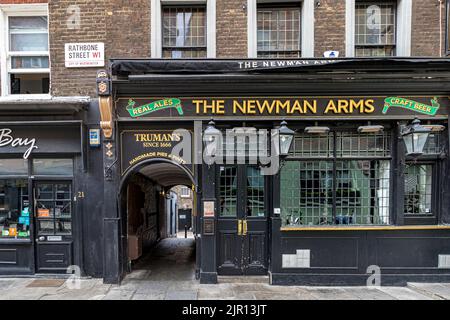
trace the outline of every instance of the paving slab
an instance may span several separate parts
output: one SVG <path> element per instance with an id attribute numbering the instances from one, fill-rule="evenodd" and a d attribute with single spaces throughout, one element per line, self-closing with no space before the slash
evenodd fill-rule
<path id="1" fill-rule="evenodd" d="M 399 300 L 431 300 L 431 298 L 425 295 L 406 287 L 385 287 L 381 286 L 379 290 L 388 294 Z"/>
<path id="2" fill-rule="evenodd" d="M 417 291 L 433 298 L 450 300 L 450 283 L 408 283 L 408 288 L 413 289 L 411 290 Z"/>
<path id="3" fill-rule="evenodd" d="M 131 300 L 132 297 L 135 292 L 136 291 L 124 290 L 116 289 L 112 289 L 107 293 L 103 299 L 104 300 Z"/>
<path id="4" fill-rule="evenodd" d="M 166 292 L 165 300 L 197 300 L 197 291 L 189 290 L 181 290 L 173 291 L 171 290 Z"/>
<path id="5" fill-rule="evenodd" d="M 306 288 L 308 293 L 309 293 L 314 297 L 320 300 L 360 300 L 357 296 L 353 294 L 349 291 L 346 291 L 345 289 L 337 287 L 304 287 Z"/>

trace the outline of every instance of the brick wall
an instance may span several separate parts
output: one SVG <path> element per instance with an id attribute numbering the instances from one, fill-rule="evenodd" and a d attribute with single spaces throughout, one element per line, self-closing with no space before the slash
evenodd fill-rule
<path id="1" fill-rule="evenodd" d="M 94 83 L 97 68 L 66 69 L 64 63 L 64 44 L 70 42 L 105 42 L 106 59 L 122 57 L 134 58 L 150 57 L 150 0 L 136 0 L 132 2 L 123 0 L 49 0 L 49 16 L 51 75 L 51 92 L 53 96 L 86 95 L 96 96 Z M 243 6 L 247 2 L 240 0 L 217 0 L 216 46 L 217 45 L 217 58 L 247 58 L 247 13 Z M 332 49 L 340 51 L 341 56 L 345 56 L 345 0 L 321 0 L 321 5 L 315 9 L 315 57 L 322 57 L 324 51 Z M 439 56 L 439 0 L 413 0 L 412 56 Z M 66 22 L 70 15 L 67 10 L 70 5 L 77 5 L 80 9 L 80 28 L 74 30 L 67 27 Z M 0 4 L 35 3 L 45 3 L 45 0 L 0 0 Z M 442 3 L 443 34 L 445 38 L 445 9 Z M 445 41 L 442 40 L 442 50 L 445 51 Z"/>
<path id="2" fill-rule="evenodd" d="M 238 58 L 247 57 L 248 50 L 247 49 L 247 12 L 243 9 L 243 5 L 247 3 L 247 1 L 237 0 L 217 0 L 216 11 L 216 42 L 217 58 Z"/>
<path id="3" fill-rule="evenodd" d="M 84 0 L 49 0 L 49 20 L 51 63 L 51 93 L 55 96 L 84 95 L 95 96 L 95 78 L 98 68 L 65 68 L 64 53 L 64 44 L 70 42 L 104 42 L 106 62 L 111 58 L 124 57 L 135 58 L 150 57 L 150 0 L 136 0 L 132 2 L 120 0 L 111 1 L 103 0 L 96 1 Z M 69 29 L 66 24 L 70 14 L 66 11 L 70 5 L 77 5 L 80 9 L 80 29 Z"/>
<path id="4" fill-rule="evenodd" d="M 106 6 L 107 1 L 103 0 L 92 1 L 90 0 L 49 0 L 49 33 L 50 49 L 51 71 L 51 94 L 57 96 L 94 95 L 95 91 L 95 85 L 96 69 L 90 68 L 65 68 L 65 43 L 74 42 L 106 42 L 107 36 L 106 23 L 107 19 Z M 67 11 L 70 5 L 75 5 L 79 7 L 80 11 L 80 26 L 76 29 L 71 29 L 67 26 L 67 22 L 71 15 Z"/>
<path id="5" fill-rule="evenodd" d="M 442 52 L 445 53 L 445 0 L 441 6 L 438 0 L 413 0 L 412 31 L 412 42 L 411 55 L 416 56 L 439 56 L 439 51 L 440 43 L 439 39 L 440 29 L 439 25 L 440 11 L 441 9 L 442 19 Z"/>
<path id="6" fill-rule="evenodd" d="M 315 31 L 315 57 L 323 57 L 324 51 L 331 50 L 339 50 L 341 58 L 345 56 L 345 1 L 341 0 L 320 0 L 321 5 L 315 8 L 315 23 L 314 27 Z"/>

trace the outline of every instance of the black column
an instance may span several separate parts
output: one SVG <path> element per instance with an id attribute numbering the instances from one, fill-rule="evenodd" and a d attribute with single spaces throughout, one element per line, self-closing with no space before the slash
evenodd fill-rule
<path id="1" fill-rule="evenodd" d="M 105 140 L 103 143 L 104 182 L 103 231 L 103 249 L 104 255 L 103 272 L 104 282 L 114 284 L 119 283 L 122 275 L 122 271 L 120 255 L 121 247 L 121 231 L 120 218 L 118 212 L 118 205 L 117 201 L 118 197 L 118 178 L 119 176 L 116 149 L 116 144 L 114 140 Z"/>

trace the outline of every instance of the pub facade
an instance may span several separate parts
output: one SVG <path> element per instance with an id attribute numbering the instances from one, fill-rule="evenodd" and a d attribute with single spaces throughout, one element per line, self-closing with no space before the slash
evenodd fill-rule
<path id="1" fill-rule="evenodd" d="M 221 275 L 269 275 L 271 284 L 366 284 L 370 275 L 381 274 L 382 284 L 403 284 L 407 281 L 445 281 L 449 277 L 447 259 L 450 252 L 449 236 L 448 167 L 449 136 L 448 132 L 447 59 L 378 59 L 231 60 L 111 60 L 110 81 L 107 77 L 97 83 L 111 83 L 113 95 L 99 95 L 103 130 L 110 135 L 103 137 L 104 167 L 110 170 L 109 180 L 105 182 L 105 193 L 116 192 L 119 196 L 118 203 L 105 204 L 105 210 L 113 216 L 105 232 L 112 242 L 125 238 L 120 224 L 126 217 L 127 201 L 131 201 L 128 184 L 134 175 L 142 175 L 167 187 L 178 184 L 191 185 L 196 199 L 194 210 L 197 257 L 197 276 L 201 283 L 215 283 Z M 120 278 L 126 269 L 123 252 L 109 252 L 105 247 L 105 254 L 111 257 L 109 276 Z M 432 72 L 441 76 L 428 76 Z"/>

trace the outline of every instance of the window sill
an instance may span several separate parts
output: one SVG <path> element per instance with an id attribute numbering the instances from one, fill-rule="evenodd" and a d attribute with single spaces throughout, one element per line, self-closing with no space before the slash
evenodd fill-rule
<path id="1" fill-rule="evenodd" d="M 0 238 L 0 245 L 3 244 L 30 244 L 32 243 L 31 239 L 24 239 L 6 238 Z"/>
<path id="2" fill-rule="evenodd" d="M 398 230 L 450 230 L 450 225 L 418 225 L 414 226 L 409 226 L 351 226 L 339 227 L 335 226 L 325 227 L 313 227 L 315 226 L 307 227 L 281 227 L 280 229 L 282 232 L 287 231 L 375 231 Z"/>
<path id="3" fill-rule="evenodd" d="M 12 94 L 0 97 L 0 102 L 14 102 L 18 101 L 25 102 L 30 101 L 30 102 L 38 100 L 48 100 L 52 98 L 53 97 L 49 94 Z"/>

